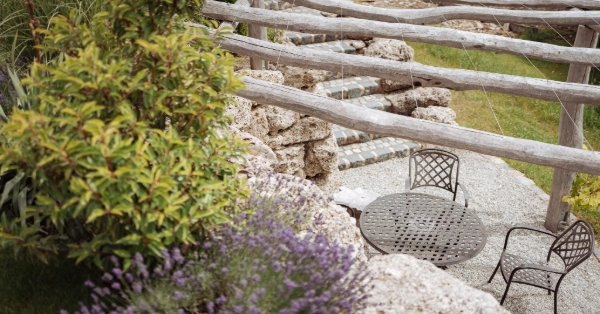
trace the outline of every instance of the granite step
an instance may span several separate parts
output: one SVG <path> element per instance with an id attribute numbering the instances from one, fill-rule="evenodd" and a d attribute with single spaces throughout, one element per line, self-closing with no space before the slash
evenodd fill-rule
<path id="1" fill-rule="evenodd" d="M 341 38 L 339 35 L 325 34 L 312 34 L 290 31 L 286 31 L 285 33 L 290 40 L 294 45 L 305 45 L 317 43 L 332 42 L 337 41 Z"/>
<path id="2" fill-rule="evenodd" d="M 332 42 L 340 40 L 341 36 L 336 35 L 318 34 L 312 34 L 290 31 L 285 31 L 285 33 L 292 43 L 296 45 L 306 45 L 319 43 Z M 307 14 L 309 15 L 323 17 L 320 11 L 304 7 L 295 6 L 291 9 L 288 5 L 285 9 L 281 9 L 282 11 L 297 14 Z M 275 4 L 269 4 L 269 8 L 272 10 L 278 6 Z"/>
<path id="3" fill-rule="evenodd" d="M 335 139 L 336 139 L 338 146 L 347 145 L 357 143 L 364 143 L 379 138 L 380 136 L 368 134 L 364 132 L 350 129 L 340 126 L 334 125 L 333 130 Z M 360 106 L 372 109 L 385 111 L 389 112 L 391 108 L 391 104 L 382 94 L 377 94 L 351 99 L 344 100 L 347 102 Z"/>
<path id="4" fill-rule="evenodd" d="M 353 77 L 322 82 L 318 83 L 314 91 L 335 99 L 344 99 L 344 100 L 357 98 L 376 94 L 380 92 L 381 87 L 380 83 L 382 79 L 364 76 L 356 76 L 358 77 Z"/>
<path id="5" fill-rule="evenodd" d="M 389 160 L 393 158 L 400 158 L 409 156 L 413 152 L 422 146 L 417 143 L 402 139 L 388 137 L 384 137 L 365 143 L 357 143 L 343 146 L 338 148 L 338 168 L 340 171 L 364 166 L 380 162 Z"/>
<path id="6" fill-rule="evenodd" d="M 331 42 L 327 42 L 311 44 L 303 45 L 304 48 L 314 49 L 319 50 L 333 52 L 351 54 L 353 54 L 357 51 L 354 47 L 348 44 L 341 41 L 335 41 Z"/>

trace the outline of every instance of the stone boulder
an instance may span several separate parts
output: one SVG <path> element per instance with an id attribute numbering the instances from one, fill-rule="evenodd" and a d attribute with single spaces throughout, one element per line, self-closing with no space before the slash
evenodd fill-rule
<path id="1" fill-rule="evenodd" d="M 332 132 L 332 124 L 322 120 L 312 117 L 304 117 L 299 119 L 296 123 L 289 128 L 278 133 L 276 136 L 270 137 L 266 143 L 271 147 L 275 147 L 279 146 L 312 141 L 321 140 L 331 136 Z"/>
<path id="2" fill-rule="evenodd" d="M 369 42 L 368 46 L 362 50 L 365 56 L 374 57 L 404 62 L 413 60 L 414 56 L 414 50 L 403 41 L 390 39 L 376 38 Z M 410 82 L 397 82 L 386 79 L 382 79 L 380 84 L 382 92 L 392 92 L 412 86 Z"/>
<path id="3" fill-rule="evenodd" d="M 285 79 L 282 73 L 278 71 L 262 70 L 252 70 L 244 69 L 246 70 L 242 70 L 238 71 L 238 73 L 247 75 L 247 76 L 269 82 L 282 85 L 284 84 Z"/>
<path id="4" fill-rule="evenodd" d="M 424 108 L 420 107 L 415 109 L 412 113 L 411 116 L 415 118 L 441 123 L 453 125 L 459 125 L 455 122 L 456 118 L 456 113 L 450 108 L 446 107 L 430 106 L 431 107 Z"/>
<path id="5" fill-rule="evenodd" d="M 239 129 L 250 126 L 252 116 L 251 111 L 253 104 L 253 102 L 247 99 L 236 96 L 233 96 L 235 103 L 228 103 L 224 114 L 233 118 L 233 120 L 229 125 L 233 127 Z"/>
<path id="6" fill-rule="evenodd" d="M 255 176 L 262 171 L 277 171 L 279 167 L 279 162 L 275 154 L 270 147 L 265 144 L 257 138 L 248 133 L 240 131 L 234 127 L 229 128 L 232 134 L 237 135 L 239 139 L 243 140 L 248 143 L 250 152 L 245 158 L 245 160 L 238 160 L 234 162 L 243 166 L 239 173 L 240 176 L 247 179 Z"/>
<path id="7" fill-rule="evenodd" d="M 400 92 L 385 95 L 385 97 L 391 104 L 391 110 L 393 113 L 410 116 L 417 107 L 424 108 L 432 106 L 445 107 L 449 106 L 451 99 L 451 94 L 448 89 L 431 87 L 420 87 L 413 89 L 411 88 L 407 90 Z"/>
<path id="8" fill-rule="evenodd" d="M 360 40 L 343 40 L 343 44 L 344 43 L 350 46 L 351 46 L 356 49 L 356 54 L 364 54 L 364 50 L 363 49 L 367 47 L 366 43 L 364 41 Z"/>
<path id="9" fill-rule="evenodd" d="M 250 115 L 250 123 L 244 127 L 240 128 L 241 131 L 249 133 L 264 142 L 266 142 L 268 138 L 269 126 L 267 116 L 267 111 L 266 106 L 258 105 L 251 109 Z"/>
<path id="10" fill-rule="evenodd" d="M 307 221 L 301 224 L 293 227 L 301 235 L 310 231 L 325 235 L 329 239 L 331 243 L 337 243 L 346 247 L 353 247 L 356 259 L 363 262 L 367 260 L 365 252 L 364 243 L 358 227 L 356 227 L 356 220 L 348 215 L 347 211 L 333 202 L 311 181 L 285 174 L 261 172 L 260 174 L 248 180 L 248 187 L 262 197 L 266 198 L 280 196 L 285 196 L 289 198 L 290 202 L 302 198 L 306 199 L 306 205 L 298 210 L 305 211 Z"/>
<path id="11" fill-rule="evenodd" d="M 277 68 L 283 75 L 285 79 L 284 85 L 289 86 L 309 92 L 313 92 L 316 84 L 327 80 L 327 71 L 323 70 L 306 69 L 279 64 L 279 66 L 273 65 L 269 66 L 274 69 Z"/>
<path id="12" fill-rule="evenodd" d="M 413 87 L 411 82 L 407 80 L 406 82 L 400 81 L 394 81 L 386 79 L 381 79 L 380 84 L 380 88 L 381 92 L 386 93 L 394 92 L 400 90 L 401 90 Z"/>
<path id="13" fill-rule="evenodd" d="M 405 62 L 410 61 L 414 58 L 414 50 L 403 41 L 390 39 L 375 38 L 364 50 L 364 56 L 374 57 L 392 60 Z"/>
<path id="14" fill-rule="evenodd" d="M 290 127 L 300 119 L 300 114 L 296 112 L 275 106 L 266 106 L 267 110 L 267 117 L 269 128 L 269 132 L 272 134 Z"/>
<path id="15" fill-rule="evenodd" d="M 321 173 L 313 177 L 308 178 L 313 182 L 322 190 L 325 195 L 330 195 L 339 189 L 343 182 L 343 176 L 340 170 L 336 167 L 332 172 L 328 173 Z"/>
<path id="16" fill-rule="evenodd" d="M 311 142 L 306 145 L 305 166 L 304 170 L 306 174 L 306 176 L 311 177 L 315 176 L 321 173 L 331 173 L 338 168 L 338 149 L 335 138 L 332 134 L 331 136 L 323 140 Z"/>
<path id="17" fill-rule="evenodd" d="M 305 165 L 305 155 L 306 153 L 304 144 L 298 144 L 294 145 L 291 145 L 281 148 L 274 150 L 274 152 L 279 162 L 279 172 L 282 173 L 293 175 L 303 178 L 307 177 L 304 171 Z"/>
<path id="18" fill-rule="evenodd" d="M 371 304 L 367 309 L 357 312 L 363 314 L 408 314 L 425 313 L 448 314 L 462 313 L 483 314 L 509 314 L 492 295 L 477 289 L 473 288 L 430 263 L 425 261 L 419 260 L 411 256 L 399 254 L 392 254 L 388 255 L 379 255 L 370 259 L 367 265 L 373 279 L 372 283 L 374 287 L 370 292 L 371 297 L 367 300 Z"/>

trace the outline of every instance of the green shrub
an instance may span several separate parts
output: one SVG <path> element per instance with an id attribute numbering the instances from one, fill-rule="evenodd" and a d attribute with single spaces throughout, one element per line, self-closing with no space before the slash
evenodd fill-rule
<path id="1" fill-rule="evenodd" d="M 600 208 L 600 177 L 594 175 L 584 174 L 578 174 L 575 179 L 573 185 L 571 192 L 571 197 L 565 197 L 563 201 L 567 201 L 571 205 L 584 209 L 598 211 Z"/>
<path id="2" fill-rule="evenodd" d="M 236 177 L 238 167 L 229 161 L 240 158 L 245 151 L 243 142 L 233 137 L 226 129 L 225 103 L 232 101 L 225 95 L 234 93 L 244 85 L 233 73 L 234 58 L 214 46 L 212 38 L 207 31 L 184 32 L 180 19 L 200 11 L 200 0 L 111 0 L 109 11 L 97 14 L 89 24 L 78 20 L 76 12 L 54 18 L 50 29 L 42 32 L 45 37 L 43 52 L 63 56 L 46 65 L 33 63 L 30 76 L 22 83 L 35 92 L 31 99 L 33 106 L 30 111 L 16 111 L 0 129 L 1 146 L 0 151 L 1 173 L 15 176 L 4 187 L 2 203 L 12 198 L 13 206 L 2 207 L 2 221 L 0 225 L 0 245 L 13 245 L 17 253 L 27 252 L 45 261 L 48 254 L 66 251 L 78 261 L 93 261 L 99 268 L 106 257 L 114 253 L 128 260 L 135 253 L 158 257 L 167 246 L 196 243 L 206 229 L 230 220 L 238 209 L 237 200 L 245 195 L 244 182 Z"/>

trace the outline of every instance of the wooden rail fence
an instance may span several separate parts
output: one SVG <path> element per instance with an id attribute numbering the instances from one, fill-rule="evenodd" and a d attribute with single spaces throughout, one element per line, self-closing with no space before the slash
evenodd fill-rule
<path id="1" fill-rule="evenodd" d="M 587 85 L 590 67 L 600 65 L 600 53 L 596 48 L 600 17 L 600 12 L 581 11 L 573 8 L 600 9 L 600 0 L 432 0 L 443 5 L 465 4 L 477 6 L 445 7 L 409 10 L 393 10 L 367 7 L 340 0 L 283 0 L 311 8 L 336 14 L 343 13 L 344 18 L 330 18 L 265 10 L 247 7 L 247 0 L 233 5 L 208 0 L 203 7 L 203 14 L 216 19 L 243 22 L 260 27 L 271 27 L 318 34 L 339 34 L 341 30 L 347 35 L 388 38 L 427 43 L 467 49 L 493 51 L 557 62 L 571 63 L 568 82 L 562 82 L 483 72 L 426 66 L 413 62 L 409 63 L 287 46 L 236 35 L 226 35 L 221 45 L 230 51 L 262 60 L 278 61 L 287 65 L 333 71 L 337 72 L 343 62 L 345 73 L 372 76 L 407 83 L 414 81 L 416 86 L 432 86 L 460 90 L 481 90 L 553 101 L 560 100 L 564 106 L 561 115 L 558 145 L 508 137 L 471 129 L 425 121 L 365 108 L 292 88 L 249 78 L 243 78 L 248 88 L 239 92 L 240 96 L 262 103 L 277 106 L 313 116 L 342 126 L 372 134 L 397 137 L 458 148 L 555 168 L 554 182 L 545 225 L 547 229 L 556 232 L 561 221 L 568 217 L 568 205 L 562 202 L 562 197 L 569 193 L 575 171 L 600 175 L 600 153 L 581 150 L 583 104 L 600 105 L 600 87 Z M 486 22 L 535 24 L 574 25 L 580 24 L 575 47 L 564 47 L 509 38 L 412 24 L 438 23 L 453 19 L 473 19 Z M 534 11 L 529 8 L 564 8 L 571 11 Z M 516 7 L 528 10 L 513 10 L 481 8 L 487 6 Z"/>

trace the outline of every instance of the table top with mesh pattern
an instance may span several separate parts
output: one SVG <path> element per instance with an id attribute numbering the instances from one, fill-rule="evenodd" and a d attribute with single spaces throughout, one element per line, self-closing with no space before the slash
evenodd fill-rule
<path id="1" fill-rule="evenodd" d="M 479 218 L 472 211 L 457 203 L 440 197 L 418 193 L 399 193 L 381 197 L 368 205 L 362 213 L 360 220 L 360 228 L 363 236 L 369 244 L 382 253 L 398 253 L 411 255 L 419 259 L 428 261 L 437 266 L 445 266 L 458 263 L 474 257 L 484 248 L 487 238 L 485 227 Z"/>

